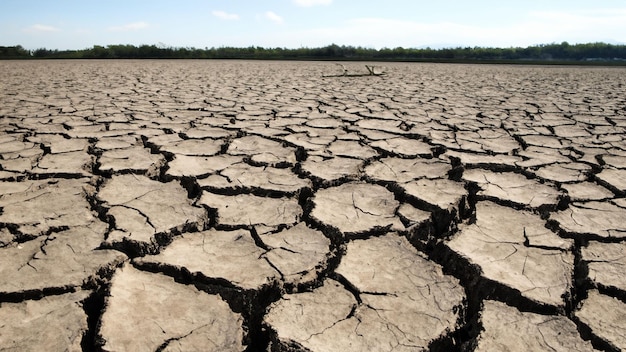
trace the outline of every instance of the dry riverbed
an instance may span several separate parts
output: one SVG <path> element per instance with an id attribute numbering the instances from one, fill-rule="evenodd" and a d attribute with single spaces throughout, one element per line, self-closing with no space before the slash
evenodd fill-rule
<path id="1" fill-rule="evenodd" d="M 383 76 L 329 76 L 343 73 L 343 68 L 327 62 L 163 61 L 0 61 L 0 351 L 527 351 L 618 351 L 626 348 L 626 69 L 613 68 L 416 64 L 388 63 Z M 367 73 L 363 63 L 345 63 L 348 73 Z"/>

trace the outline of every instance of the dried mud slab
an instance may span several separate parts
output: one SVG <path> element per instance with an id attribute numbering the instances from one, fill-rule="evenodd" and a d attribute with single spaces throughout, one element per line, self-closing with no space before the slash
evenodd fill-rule
<path id="1" fill-rule="evenodd" d="M 95 144 L 95 148 L 103 150 L 123 149 L 131 147 L 137 144 L 138 140 L 137 136 L 121 136 L 117 137 L 110 137 L 100 138 Z"/>
<path id="2" fill-rule="evenodd" d="M 319 287 L 310 292 L 285 295 L 282 299 L 271 305 L 264 322 L 275 331 L 275 343 L 282 347 L 293 346 L 312 351 L 412 351 L 426 349 L 432 341 L 456 329 L 459 316 L 458 308 L 464 298 L 463 290 L 456 279 L 443 274 L 440 267 L 426 260 L 403 238 L 393 233 L 382 237 L 353 241 L 348 244 L 347 252 L 336 271 L 357 291 L 353 293 L 336 281 L 328 279 Z"/>
<path id="3" fill-rule="evenodd" d="M 402 203 L 398 210 L 398 214 L 407 228 L 410 233 L 414 233 L 421 230 L 422 225 L 430 223 L 432 216 L 431 212 L 419 209 L 407 203 Z"/>
<path id="4" fill-rule="evenodd" d="M 614 168 L 617 168 L 622 169 L 626 168 L 626 156 L 624 155 L 602 155 L 602 160 L 605 164 Z"/>
<path id="5" fill-rule="evenodd" d="M 99 220 L 94 215 L 86 198 L 85 188 L 89 188 L 88 179 L 48 179 L 44 180 L 26 180 L 20 183 L 6 182 L 0 183 L 0 206 L 2 210 L 0 217 L 0 223 L 14 225 L 16 235 L 21 238 L 31 238 L 39 236 L 56 229 L 62 229 L 77 226 L 88 226 Z"/>
<path id="6" fill-rule="evenodd" d="M 607 168 L 602 170 L 599 174 L 595 175 L 599 181 L 611 188 L 623 194 L 626 190 L 626 170 L 609 168 Z"/>
<path id="7" fill-rule="evenodd" d="M 32 142 L 25 141 L 18 137 L 10 136 L 4 136 L 0 141 L 0 152 L 4 159 L 12 159 L 21 156 L 35 156 L 43 154 L 43 152 L 38 145 Z"/>
<path id="8" fill-rule="evenodd" d="M 558 163 L 568 163 L 572 161 L 567 155 L 563 155 L 561 149 L 557 149 L 533 146 L 531 146 L 516 154 L 524 159 L 524 160 L 517 162 L 516 165 L 521 167 L 528 168 L 538 167 Z"/>
<path id="9" fill-rule="evenodd" d="M 343 233 L 349 235 L 366 234 L 379 229 L 398 230 L 405 229 L 396 213 L 400 204 L 394 197 L 393 193 L 381 186 L 362 183 L 347 183 L 342 185 L 317 191 L 312 200 L 314 207 L 311 213 L 311 218 L 323 224 L 337 229 Z"/>
<path id="10" fill-rule="evenodd" d="M 225 231 L 210 230 L 185 235 L 177 238 L 159 254 L 136 259 L 138 265 L 152 264 L 158 266 L 166 265 L 179 269 L 183 268 L 195 275 L 200 274 L 204 277 L 214 279 L 220 279 L 247 290 L 255 290 L 278 280 L 280 276 L 279 272 L 274 268 L 268 260 L 264 258 L 266 251 L 257 246 L 249 231 L 245 230 Z"/>
<path id="11" fill-rule="evenodd" d="M 284 140 L 292 145 L 299 147 L 319 157 L 325 156 L 326 157 L 330 157 L 330 155 L 325 155 L 324 150 L 331 142 L 335 140 L 336 136 L 319 136 L 314 134 L 312 135 L 309 133 L 292 133 L 285 136 Z"/>
<path id="12" fill-rule="evenodd" d="M 617 205 L 613 202 L 605 202 L 592 201 L 588 202 L 577 202 L 570 204 L 567 209 L 550 214 L 550 219 L 556 222 L 561 229 L 567 233 L 587 235 L 603 238 L 622 238 L 626 237 L 626 224 L 623 220 L 626 215 L 626 208 Z"/>
<path id="13" fill-rule="evenodd" d="M 228 167 L 220 172 L 220 175 L 226 179 L 227 186 L 220 188 L 235 190 L 243 189 L 250 190 L 258 190 L 270 192 L 285 193 L 283 194 L 293 195 L 299 192 L 304 188 L 311 188 L 312 184 L 310 180 L 299 177 L 289 169 L 281 169 L 270 167 L 257 167 L 242 163 Z"/>
<path id="14" fill-rule="evenodd" d="M 475 351 L 548 351 L 564 352 L 571 351 L 595 351 L 590 342 L 581 338 L 574 322 L 563 316 L 552 316 L 520 311 L 501 302 L 486 300 L 480 318 L 483 330 L 478 337 Z"/>
<path id="15" fill-rule="evenodd" d="M 564 297 L 571 289 L 574 263 L 574 256 L 569 250 L 574 241 L 561 238 L 546 228 L 545 223 L 539 216 L 525 211 L 519 211 L 484 200 L 476 205 L 476 223 L 461 225 L 459 233 L 446 244 L 450 249 L 473 264 L 478 266 L 483 277 L 494 282 L 510 287 L 526 298 L 544 305 L 562 306 L 565 304 Z"/>
<path id="16" fill-rule="evenodd" d="M 47 291 L 68 291 L 82 286 L 98 276 L 100 271 L 107 272 L 126 259 L 126 255 L 115 250 L 98 249 L 103 239 L 106 228 L 105 224 L 95 224 L 89 227 L 72 227 L 71 229 L 55 233 L 22 243 L 16 243 L 0 249 L 0 295 L 26 296 Z"/>
<path id="17" fill-rule="evenodd" d="M 390 157 L 381 159 L 372 163 L 365 168 L 365 174 L 375 180 L 391 182 L 403 183 L 425 178 L 431 179 L 442 178 L 447 178 L 447 174 L 452 168 L 449 162 L 437 159 L 406 159 Z"/>
<path id="18" fill-rule="evenodd" d="M 288 165 L 292 165 L 296 162 L 295 149 L 290 147 L 285 146 L 275 141 L 257 136 L 246 136 L 232 140 L 227 150 L 227 154 L 238 156 L 248 156 L 250 160 L 256 164 L 273 166 Z"/>
<path id="19" fill-rule="evenodd" d="M 441 214 L 445 214 L 444 218 L 448 219 L 440 225 L 447 228 L 447 223 L 453 218 L 458 218 L 459 213 L 465 212 L 467 204 L 466 199 L 468 193 L 463 183 L 449 180 L 448 175 L 452 169 L 451 163 L 437 159 L 406 159 L 392 157 L 381 159 L 370 164 L 364 169 L 368 178 L 377 181 L 389 182 L 397 189 L 406 195 L 408 199 L 431 211 Z"/>
<path id="20" fill-rule="evenodd" d="M 319 180 L 325 185 L 329 186 L 344 179 L 355 179 L 357 178 L 364 163 L 362 160 L 342 157 L 337 157 L 326 159 L 314 156 L 301 163 L 301 168 L 306 174 Z"/>
<path id="21" fill-rule="evenodd" d="M 595 200 L 602 200 L 609 199 L 614 197 L 613 193 L 607 189 L 601 186 L 594 183 L 588 182 L 579 182 L 581 183 L 565 184 L 561 187 L 566 190 L 569 197 L 572 201 L 577 202 L 581 202 Z"/>
<path id="22" fill-rule="evenodd" d="M 554 164 L 540 167 L 533 173 L 540 178 L 556 182 L 564 183 L 571 182 L 579 182 L 587 180 L 592 170 L 591 166 L 581 163 L 575 163 L 571 162 L 566 164 Z"/>
<path id="23" fill-rule="evenodd" d="M 255 225 L 277 226 L 284 225 L 291 225 L 297 223 L 302 215 L 302 209 L 298 203 L 298 199 L 288 197 L 274 198 L 264 197 L 247 194 L 241 194 L 230 196 L 217 194 L 204 191 L 198 203 L 204 205 L 209 208 L 217 210 L 216 221 L 218 225 L 229 227 L 243 227 Z"/>
<path id="24" fill-rule="evenodd" d="M 33 167 L 44 153 L 38 144 L 25 141 L 18 135 L 17 137 L 9 136 L 4 137 L 0 144 L 0 153 L 2 157 L 0 160 L 0 164 L 3 170 L 23 173 L 32 171 Z"/>
<path id="25" fill-rule="evenodd" d="M 264 319 L 264 323 L 268 325 L 275 333 L 275 344 L 287 351 L 290 346 L 293 350 L 314 351 L 344 351 L 350 344 L 355 345 L 358 338 L 354 330 L 355 323 L 350 321 L 358 304 L 356 298 L 338 282 L 329 279 L 325 281 L 322 286 L 310 292 L 295 294 L 287 294 L 279 301 L 272 304 Z M 361 342 L 354 348 L 364 348 Z M 344 336 L 340 339 L 336 338 L 340 335 Z"/>
<path id="26" fill-rule="evenodd" d="M 154 235 L 191 228 L 202 228 L 207 221 L 207 215 L 204 209 L 193 206 L 187 196 L 187 191 L 176 182 L 161 183 L 150 179 L 144 176 L 128 175 L 114 176 L 103 185 L 97 195 L 98 199 L 103 202 L 103 206 L 108 209 L 107 214 L 112 217 L 115 225 L 113 230 L 108 235 L 108 242 L 119 242 L 123 240 L 142 243 L 150 245 L 154 243 Z"/>
<path id="27" fill-rule="evenodd" d="M 102 340 L 102 349 L 106 351 L 150 351 L 161 350 L 244 351 L 243 340 L 242 316 L 231 311 L 227 303 L 218 296 L 204 293 L 191 286 L 176 283 L 173 278 L 158 274 L 143 272 L 128 265 L 118 270 L 111 280 L 110 295 L 106 298 L 104 315 L 102 315 L 98 333 Z"/>
<path id="28" fill-rule="evenodd" d="M 574 313 L 576 317 L 591 330 L 591 333 L 603 340 L 611 347 L 616 350 L 622 350 L 626 349 L 626 330 L 623 329 L 626 324 L 626 303 L 612 297 L 604 295 L 595 290 L 591 290 L 587 299 L 581 302 L 582 306 L 579 310 Z"/>
<path id="29" fill-rule="evenodd" d="M 115 149 L 104 151 L 98 160 L 98 169 L 102 172 L 108 173 L 131 172 L 137 174 L 156 175 L 165 161 L 162 155 L 150 153 L 150 150 L 140 146 L 121 149 Z"/>
<path id="30" fill-rule="evenodd" d="M 29 158 L 19 157 L 8 159 L 0 160 L 0 165 L 3 171 L 10 171 L 16 173 L 22 174 L 23 175 L 29 172 L 31 172 L 33 167 L 36 163 L 37 157 Z M 43 153 L 43 151 L 40 152 Z"/>
<path id="31" fill-rule="evenodd" d="M 281 275 L 283 282 L 292 285 L 307 284 L 317 279 L 321 272 L 327 269 L 327 263 L 331 256 L 330 248 L 331 244 L 330 240 L 320 231 L 309 228 L 305 223 L 301 222 L 295 226 L 276 233 L 260 235 L 259 237 L 268 250 L 263 256 Z"/>
<path id="32" fill-rule="evenodd" d="M 53 175 L 57 178 L 59 174 L 64 175 L 70 175 L 78 177 L 89 177 L 91 174 L 91 167 L 95 158 L 87 153 L 86 151 L 71 151 L 62 153 L 48 154 L 43 156 L 32 169 L 33 173 L 45 175 Z"/>
<path id="33" fill-rule="evenodd" d="M 500 154 L 511 154 L 521 148 L 520 147 L 519 143 L 509 135 L 501 131 L 485 129 L 480 129 L 477 131 L 460 131 L 455 133 L 455 144 L 448 146 L 452 149 L 458 149 L 477 153 Z"/>
<path id="34" fill-rule="evenodd" d="M 376 150 L 369 146 L 365 145 L 359 141 L 343 140 L 338 140 L 331 143 L 325 150 L 328 156 L 332 156 L 347 157 L 356 159 L 365 160 L 378 156 Z"/>
<path id="35" fill-rule="evenodd" d="M 359 119 L 356 124 L 359 128 L 385 132 L 396 135 L 402 135 L 410 133 L 410 126 L 395 115 L 389 116 L 389 119 L 380 119 L 381 115 L 390 113 L 381 106 L 377 106 L 379 111 L 375 114 L 371 114 L 371 108 L 369 108 L 370 112 L 362 111 L 358 112 L 358 115 L 370 117 L 372 118 Z"/>
<path id="36" fill-rule="evenodd" d="M 507 168 L 511 169 L 516 167 L 517 163 L 521 162 L 522 158 L 513 155 L 501 154 L 477 154 L 468 152 L 451 150 L 447 150 L 442 156 L 450 157 L 459 159 L 462 164 L 469 168 L 498 169 Z"/>
<path id="37" fill-rule="evenodd" d="M 40 300 L 34 300 L 15 303 L 0 303 L 0 348 L 4 351 L 49 351 L 53 352 L 76 351 L 82 351 L 81 342 L 88 329 L 87 315 L 83 309 L 83 302 L 89 295 L 90 291 L 80 291 L 78 292 L 44 297 Z"/>
<path id="38" fill-rule="evenodd" d="M 618 243 L 604 243 L 592 241 L 587 246 L 581 248 L 582 259 L 587 265 L 588 272 L 587 276 L 595 283 L 604 287 L 615 288 L 626 292 L 626 275 L 624 275 L 626 266 L 626 243 L 622 242 Z"/>
<path id="39" fill-rule="evenodd" d="M 242 162 L 244 158 L 235 156 L 225 155 L 210 156 L 208 157 L 198 156 L 176 155 L 174 160 L 170 161 L 168 164 L 168 170 L 166 171 L 166 175 L 174 177 L 179 177 L 188 176 L 202 178 L 222 170 L 232 165 Z"/>
<path id="40" fill-rule="evenodd" d="M 435 207 L 436 210 L 443 210 L 452 213 L 457 213 L 464 210 L 465 202 L 468 193 L 463 183 L 445 179 L 419 179 L 421 180 L 410 181 L 399 185 L 405 192 L 409 196 L 431 207 Z"/>
<path id="41" fill-rule="evenodd" d="M 401 137 L 396 137 L 370 143 L 370 146 L 376 148 L 380 149 L 392 155 L 397 155 L 401 157 L 415 157 L 419 156 L 426 157 L 432 157 L 432 147 L 428 144 L 418 140 Z"/>
<path id="42" fill-rule="evenodd" d="M 558 203 L 560 193 L 556 189 L 549 186 L 527 178 L 521 174 L 506 172 L 508 173 L 495 172 L 478 169 L 471 169 L 466 171 L 462 174 L 464 180 L 477 183 L 481 190 L 477 192 L 479 196 L 489 199 L 501 200 L 507 202 L 532 208 L 547 207 L 555 207 Z"/>
<path id="43" fill-rule="evenodd" d="M 235 136 L 237 132 L 227 130 L 222 128 L 217 128 L 206 126 L 201 125 L 191 128 L 179 133 L 187 138 L 194 139 L 202 139 L 204 140 L 208 138 L 215 139 L 224 139 Z"/>
<path id="44" fill-rule="evenodd" d="M 177 155 L 202 156 L 211 156 L 219 154 L 225 142 L 221 140 L 203 139 L 188 139 L 172 143 L 159 146 L 159 151 L 165 152 Z"/>

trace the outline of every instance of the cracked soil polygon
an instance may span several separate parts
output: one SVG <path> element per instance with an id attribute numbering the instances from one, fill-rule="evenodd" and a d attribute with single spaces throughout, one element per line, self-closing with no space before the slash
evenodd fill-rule
<path id="1" fill-rule="evenodd" d="M 254 163 L 273 166 L 283 164 L 287 164 L 291 165 L 296 162 L 295 149 L 290 147 L 286 147 L 275 141 L 257 136 L 246 136 L 240 138 L 234 139 L 230 144 L 228 148 L 227 153 L 231 155 L 244 156 L 248 156 Z"/>
<path id="2" fill-rule="evenodd" d="M 80 287 L 98 276 L 98 272 L 102 270 L 110 270 L 126 259 L 126 255 L 115 250 L 97 249 L 103 240 L 106 226 L 101 223 L 86 227 L 73 227 L 67 230 L 50 234 L 22 243 L 14 243 L 2 249 L 3 254 L 0 260 L 0 294 L 13 294 L 21 292 L 41 292 L 52 289 L 63 290 L 70 290 Z"/>
<path id="3" fill-rule="evenodd" d="M 302 222 L 292 228 L 286 229 L 277 233 L 260 235 L 260 238 L 264 245 L 268 247 L 267 251 L 263 256 L 281 275 L 284 282 L 291 284 L 305 284 L 317 279 L 321 271 L 326 269 L 326 263 L 330 255 L 330 248 L 331 242 L 322 232 L 310 228 Z"/>
<path id="4" fill-rule="evenodd" d="M 446 244 L 453 251 L 468 259 L 471 264 L 479 265 L 482 275 L 486 278 L 517 290 L 523 296 L 543 304 L 561 306 L 565 304 L 564 297 L 570 290 L 572 283 L 574 256 L 569 250 L 573 241 L 561 238 L 545 227 L 545 223 L 539 216 L 523 211 L 517 211 L 486 201 L 476 204 L 476 223 L 461 226 L 459 233 Z"/>
<path id="5" fill-rule="evenodd" d="M 241 316 L 231 311 L 228 305 L 218 296 L 205 293 L 190 285 L 177 284 L 172 277 L 140 271 L 128 264 L 118 270 L 111 281 L 111 292 L 105 303 L 106 310 L 102 316 L 98 333 L 103 341 L 102 349 L 106 351 L 153 351 L 165 347 L 183 346 L 185 350 L 222 351 L 243 351 L 243 333 Z"/>
<path id="6" fill-rule="evenodd" d="M 268 167 L 256 167 L 243 163 L 235 164 L 221 171 L 220 175 L 224 177 L 228 180 L 229 188 L 234 188 L 259 189 L 265 191 L 269 191 L 280 192 L 288 194 L 294 194 L 305 188 L 310 188 L 312 185 L 310 180 L 304 178 L 300 178 L 289 169 Z"/>
<path id="7" fill-rule="evenodd" d="M 570 204 L 568 208 L 550 215 L 550 219 L 555 221 L 561 229 L 568 233 L 579 234 L 586 234 L 604 238 L 622 238 L 626 237 L 626 225 L 623 220 L 626 213 L 626 208 L 617 205 L 611 202 L 588 201 L 590 202 L 577 202 Z"/>
<path id="8" fill-rule="evenodd" d="M 175 155 L 175 159 L 168 163 L 168 169 L 166 172 L 167 175 L 175 177 L 179 177 L 188 176 L 201 178 L 222 170 L 227 167 L 242 161 L 241 157 L 226 155 L 206 156 L 196 156 L 180 155 Z"/>
<path id="9" fill-rule="evenodd" d="M 141 174 L 153 175 L 158 173 L 158 169 L 163 165 L 165 161 L 162 155 L 158 154 L 151 154 L 149 149 L 144 148 L 141 146 L 119 149 L 105 150 L 98 160 L 99 164 L 99 170 L 105 172 L 111 172 L 128 171 Z"/>
<path id="10" fill-rule="evenodd" d="M 314 156 L 301 163 L 302 170 L 306 173 L 318 179 L 322 180 L 323 183 L 330 185 L 334 182 L 345 178 L 348 179 L 356 179 L 360 173 L 363 164 L 362 160 L 350 158 L 337 157 L 326 159 Z"/>
<path id="11" fill-rule="evenodd" d="M 2 210 L 0 217 L 0 223 L 15 225 L 19 233 L 28 237 L 35 237 L 57 228 L 66 228 L 74 226 L 88 226 L 98 220 L 90 210 L 90 206 L 86 199 L 85 187 L 88 187 L 87 179 L 46 179 L 38 181 L 27 180 L 19 184 L 21 189 L 6 190 L 9 192 L 0 195 L 0 206 Z"/>
<path id="12" fill-rule="evenodd" d="M 370 232 L 382 228 L 386 228 L 394 230 L 402 230 L 404 227 L 395 213 L 399 205 L 393 194 L 385 188 L 381 186 L 362 183 L 347 183 L 342 185 L 317 191 L 312 201 L 315 206 L 311 212 L 312 218 L 327 226 L 331 226 L 346 234 L 358 234 Z"/>
<path id="13" fill-rule="evenodd" d="M 589 327 L 594 335 L 605 341 L 610 346 L 616 350 L 622 350 L 626 349 L 626 333 L 624 329 L 626 325 L 626 303 L 623 302 L 613 297 L 602 294 L 595 290 L 590 290 L 587 298 L 581 302 L 582 307 L 575 312 L 575 316 L 583 323 Z"/>
<path id="14" fill-rule="evenodd" d="M 516 204 L 533 208 L 537 208 L 543 206 L 555 206 L 558 202 L 559 192 L 554 188 L 531 179 L 516 173 L 504 173 L 478 169 L 471 169 L 464 172 L 463 177 L 466 181 L 475 182 L 481 189 L 477 194 L 488 199 L 495 199 L 512 202 Z"/>
<path id="15" fill-rule="evenodd" d="M 606 243 L 590 241 L 589 244 L 581 249 L 582 259 L 587 265 L 589 279 L 595 283 L 607 287 L 613 287 L 626 292 L 626 276 L 623 274 L 626 267 L 626 243 Z"/>
<path id="16" fill-rule="evenodd" d="M 589 341 L 585 341 L 581 338 L 573 321 L 563 316 L 550 316 L 527 312 L 522 312 L 501 302 L 488 300 L 484 302 L 484 306 L 481 316 L 481 322 L 484 330 L 480 333 L 475 351 L 544 351 L 548 350 L 557 352 L 578 351 L 595 351 Z"/>
<path id="17" fill-rule="evenodd" d="M 88 330 L 87 316 L 82 307 L 82 301 L 86 299 L 90 292 L 86 291 L 80 291 L 61 295 L 45 297 L 40 300 L 32 300 L 16 303 L 0 303 L 0 348 L 4 351 L 44 351 L 57 352 L 69 351 L 73 352 L 82 350 L 81 344 L 83 336 Z"/>
<path id="18" fill-rule="evenodd" d="M 365 169 L 365 173 L 373 179 L 377 180 L 402 183 L 424 178 L 434 179 L 435 178 L 445 178 L 451 167 L 449 163 L 438 159 L 407 159 L 392 157 L 387 158 L 383 158 L 368 165 Z"/>
<path id="19" fill-rule="evenodd" d="M 256 245 L 249 231 L 245 230 L 224 231 L 209 230 L 185 235 L 176 239 L 158 255 L 142 257 L 136 260 L 140 264 L 146 264 L 167 265 L 185 269 L 192 273 L 198 273 L 208 278 L 222 279 L 244 289 L 257 289 L 279 279 L 279 273 L 264 256 L 266 251 Z"/>
<path id="20" fill-rule="evenodd" d="M 217 210 L 216 221 L 218 225 L 234 227 L 239 227 L 255 225 L 277 226 L 284 225 L 291 225 L 298 222 L 302 214 L 302 209 L 298 203 L 297 199 L 288 197 L 274 198 L 264 197 L 247 194 L 241 194 L 230 196 L 217 194 L 204 191 L 198 203 Z"/>
<path id="21" fill-rule="evenodd" d="M 112 242 L 119 241 L 125 238 L 135 241 L 151 243 L 154 234 L 180 231 L 187 227 L 202 228 L 207 220 L 207 215 L 204 209 L 192 205 L 187 196 L 186 190 L 175 181 L 164 183 L 152 180 L 144 176 L 128 174 L 113 177 L 102 186 L 97 196 L 103 203 L 104 207 L 108 208 L 109 214 L 114 220 L 116 225 L 108 240 Z M 115 219 L 115 215 L 122 215 L 119 220 Z"/>

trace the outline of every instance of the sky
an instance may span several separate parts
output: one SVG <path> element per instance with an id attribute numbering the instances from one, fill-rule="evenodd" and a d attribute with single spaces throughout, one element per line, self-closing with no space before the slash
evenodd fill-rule
<path id="1" fill-rule="evenodd" d="M 567 42 L 571 44 L 595 42 L 626 44 L 626 0 L 527 0 L 523 1 L 479 0 L 269 0 L 0 0 L 0 46 L 20 45 L 31 50 L 41 48 L 65 50 L 120 44 L 206 48 L 226 46 L 243 47 L 253 46 L 291 48 L 326 46 L 332 44 L 358 46 L 375 49 L 400 47 L 411 48 L 476 47 L 524 47 L 533 45 Z"/>

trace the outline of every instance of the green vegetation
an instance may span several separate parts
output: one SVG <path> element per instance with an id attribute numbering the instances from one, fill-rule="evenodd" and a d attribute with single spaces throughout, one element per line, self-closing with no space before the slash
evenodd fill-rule
<path id="1" fill-rule="evenodd" d="M 390 48 L 376 49 L 359 47 L 331 45 L 318 48 L 299 48 L 295 49 L 279 48 L 248 47 L 244 48 L 230 47 L 206 48 L 188 48 L 162 47 L 154 45 L 116 45 L 100 46 L 79 50 L 52 50 L 43 48 L 30 51 L 19 45 L 11 47 L 0 46 L 0 59 L 206 59 L 272 59 L 295 60 L 361 60 L 384 61 L 425 61 L 448 62 L 492 62 L 553 63 L 593 63 L 626 65 L 626 45 L 615 45 L 603 43 L 592 43 L 571 45 L 566 42 L 525 47 L 496 48 L 480 47 L 463 47 L 438 49 L 424 48 Z"/>
<path id="2" fill-rule="evenodd" d="M 4 46 L 0 46 L 0 59 L 13 59 L 26 58 L 30 57 L 31 53 L 31 52 L 23 48 L 23 47 L 19 45 L 17 46 L 8 47 Z"/>

